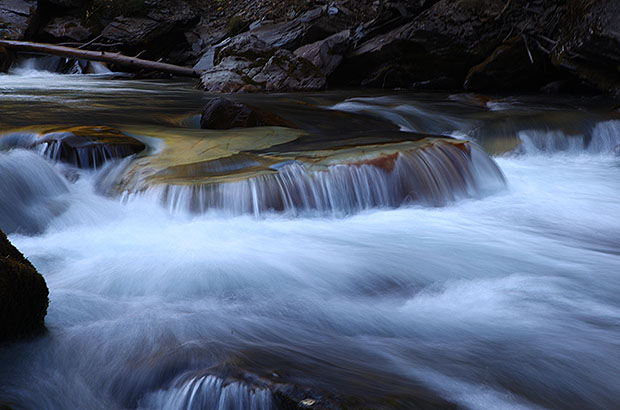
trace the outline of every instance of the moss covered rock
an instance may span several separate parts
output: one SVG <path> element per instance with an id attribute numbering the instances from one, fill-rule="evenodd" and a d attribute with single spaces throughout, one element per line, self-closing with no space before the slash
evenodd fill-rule
<path id="1" fill-rule="evenodd" d="M 38 273 L 34 267 L 8 240 L 4 233 L 0 229 L 0 342 L 16 338 L 35 334 L 44 330 L 44 318 L 46 314 L 48 305 L 48 290 L 44 278 Z"/>

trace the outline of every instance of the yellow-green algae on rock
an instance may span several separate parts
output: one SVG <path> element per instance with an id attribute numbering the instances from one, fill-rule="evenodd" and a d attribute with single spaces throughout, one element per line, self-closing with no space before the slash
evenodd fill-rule
<path id="1" fill-rule="evenodd" d="M 288 211 L 293 212 L 314 210 L 347 213 L 378 206 L 396 207 L 404 203 L 420 201 L 436 206 L 458 198 L 478 195 L 483 182 L 477 169 L 481 165 L 498 185 L 503 185 L 502 173 L 488 156 L 469 142 L 445 137 L 422 137 L 418 134 L 401 134 L 398 139 L 375 138 L 351 139 L 334 137 L 327 148 L 309 149 L 307 142 L 313 138 L 308 132 L 278 127 L 266 127 L 220 131 L 158 128 L 151 127 L 147 129 L 125 129 L 127 133 L 142 132 L 162 141 L 163 147 L 157 152 L 134 160 L 118 182 L 117 191 L 125 196 L 150 195 L 172 210 L 188 210 L 196 212 L 218 209 L 238 214 L 271 211 Z"/>

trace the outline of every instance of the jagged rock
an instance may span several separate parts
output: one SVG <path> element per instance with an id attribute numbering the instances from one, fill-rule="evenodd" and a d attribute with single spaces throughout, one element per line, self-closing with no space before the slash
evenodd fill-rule
<path id="1" fill-rule="evenodd" d="M 35 145 L 46 144 L 44 154 L 55 160 L 65 162 L 81 168 L 91 168 L 101 166 L 107 161 L 122 158 L 139 153 L 145 149 L 145 145 L 136 139 L 110 127 L 100 126 L 96 127 L 83 126 L 50 130 Z"/>
<path id="2" fill-rule="evenodd" d="M 40 29 L 40 35 L 56 40 L 66 40 L 70 41 L 83 42 L 92 36 L 92 33 L 90 29 L 85 27 L 79 19 L 71 17 L 58 17 L 51 20 Z"/>
<path id="3" fill-rule="evenodd" d="M 225 98 L 219 97 L 210 101 L 204 108 L 200 119 L 201 128 L 210 129 L 224 129 L 263 126 L 279 126 L 295 128 L 295 125 L 275 114 L 241 103 L 235 103 Z"/>
<path id="4" fill-rule="evenodd" d="M 239 91 L 243 86 L 247 85 L 242 76 L 233 71 L 214 68 L 203 73 L 201 79 L 201 85 L 206 91 L 218 93 L 233 93 Z"/>
<path id="5" fill-rule="evenodd" d="M 29 38 L 36 30 L 36 26 L 38 23 L 38 2 L 35 0 L 3 0 L 0 4 L 0 39 L 20 40 Z"/>
<path id="6" fill-rule="evenodd" d="M 343 59 L 343 57 L 349 50 L 351 43 L 351 30 L 344 30 L 325 39 L 301 47 L 293 52 L 296 56 L 304 58 L 312 63 L 326 76 L 330 74 L 336 69 Z"/>
<path id="7" fill-rule="evenodd" d="M 265 91 L 288 91 L 311 90 L 319 90 L 325 87 L 326 80 L 320 71 L 312 64 L 306 60 L 295 56 L 293 53 L 287 50 L 278 50 L 267 62 L 259 73 L 252 77 L 252 81 L 259 84 Z"/>
<path id="8" fill-rule="evenodd" d="M 241 55 L 241 51 L 234 48 L 239 45 L 247 46 L 252 44 L 256 38 L 261 40 L 259 47 L 271 50 L 281 48 L 292 51 L 307 44 L 322 40 L 351 26 L 355 20 L 345 15 L 330 15 L 326 7 L 321 6 L 309 10 L 292 20 L 278 23 L 262 21 L 249 25 L 250 30 L 231 38 L 227 38 L 223 41 L 217 40 L 212 42 L 210 46 L 205 49 L 200 59 L 194 67 L 198 70 L 208 70 L 218 64 L 217 57 L 220 53 L 220 59 L 232 54 Z M 235 53 L 220 52 L 226 47 Z M 245 49 L 251 51 L 251 46 Z M 274 53 L 272 51 L 269 57 Z"/>
<path id="9" fill-rule="evenodd" d="M 276 47 L 270 45 L 261 39 L 254 35 L 247 35 L 249 36 L 236 37 L 222 43 L 220 47 L 215 49 L 213 61 L 214 65 L 218 65 L 227 57 L 233 56 L 237 58 L 244 59 L 250 61 L 262 58 L 269 58 L 276 52 Z"/>
<path id="10" fill-rule="evenodd" d="M 331 15 L 328 12 L 326 7 L 317 7 L 302 14 L 295 19 L 287 22 L 272 24 L 263 24 L 244 34 L 251 36 L 256 36 L 269 45 L 273 47 L 283 48 L 292 51 L 302 46 L 325 38 L 345 29 L 351 23 L 345 16 Z"/>
<path id="11" fill-rule="evenodd" d="M 311 62 L 296 56 L 290 51 L 273 47 L 254 36 L 235 37 L 221 46 L 214 54 L 214 67 L 204 72 L 201 78 L 201 85 L 205 90 L 213 92 L 235 92 L 241 90 L 245 92 L 252 90 L 277 91 L 318 90 L 325 86 L 325 76 Z"/>
<path id="12" fill-rule="evenodd" d="M 48 305 L 48 291 L 45 281 L 30 262 L 10 243 L 4 233 L 0 229 L 0 341 L 6 341 L 16 337 L 23 337 L 41 332 L 44 328 L 44 318 L 46 314 Z"/>
<path id="13" fill-rule="evenodd" d="M 361 44 L 375 36 L 382 34 L 395 29 L 409 22 L 417 15 L 437 2 L 439 0 L 412 0 L 405 3 L 393 3 L 387 2 L 380 5 L 381 8 L 377 17 L 361 24 L 355 29 L 354 40 L 356 44 Z"/>

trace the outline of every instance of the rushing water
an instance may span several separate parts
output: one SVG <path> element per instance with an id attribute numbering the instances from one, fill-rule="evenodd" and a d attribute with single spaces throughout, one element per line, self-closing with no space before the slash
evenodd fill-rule
<path id="1" fill-rule="evenodd" d="M 22 75 L 0 76 L 0 131 L 11 136 L 0 141 L 0 226 L 44 275 L 50 289 L 50 306 L 46 322 L 49 332 L 41 338 L 0 347 L 0 401 L 19 409 L 269 409 L 283 406 L 280 390 L 303 408 L 349 404 L 349 408 L 584 409 L 620 409 L 620 158 L 620 121 L 602 102 L 528 97 L 482 101 L 468 95 L 408 94 L 350 96 L 340 93 L 294 96 L 247 97 L 283 113 L 295 98 L 335 111 L 351 111 L 391 120 L 402 129 L 472 138 L 493 155 L 507 183 L 481 196 L 457 197 L 439 207 L 417 202 L 405 205 L 373 203 L 347 215 L 275 213 L 230 215 L 206 207 L 198 213 L 171 212 L 151 195 L 105 196 L 101 188 L 127 164 L 79 171 L 18 147 L 13 128 L 51 123 L 131 125 L 149 133 L 158 127 L 188 127 L 174 118 L 196 111 L 207 98 L 184 83 L 121 81 L 95 76 Z"/>

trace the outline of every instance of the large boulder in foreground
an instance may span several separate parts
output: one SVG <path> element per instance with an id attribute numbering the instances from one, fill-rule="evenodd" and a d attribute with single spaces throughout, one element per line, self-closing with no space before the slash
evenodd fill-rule
<path id="1" fill-rule="evenodd" d="M 46 314 L 48 305 L 48 290 L 44 278 L 38 273 L 34 267 L 8 240 L 4 233 L 0 229 L 0 343 L 14 338 L 32 335 L 44 331 L 44 318 Z"/>

